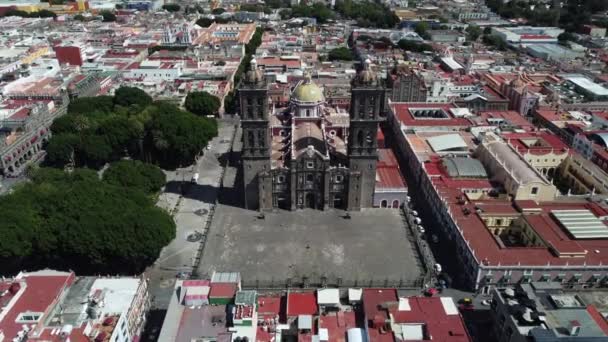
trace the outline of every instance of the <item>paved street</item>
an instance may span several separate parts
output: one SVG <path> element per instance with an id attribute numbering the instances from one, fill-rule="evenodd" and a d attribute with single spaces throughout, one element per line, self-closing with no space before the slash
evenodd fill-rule
<path id="1" fill-rule="evenodd" d="M 159 309 L 166 309 L 170 300 L 170 295 L 178 272 L 191 272 L 196 251 L 200 243 L 200 238 L 197 234 L 202 232 L 210 210 L 217 197 L 222 169 L 219 159 L 224 154 L 229 151 L 231 141 L 234 131 L 234 124 L 230 122 L 219 122 L 219 135 L 210 142 L 211 147 L 194 165 L 173 171 L 167 172 L 167 184 L 164 191 L 160 196 L 157 205 L 173 212 L 177 227 L 176 238 L 162 250 L 156 262 L 145 271 L 150 280 L 150 294 L 154 298 L 153 307 Z M 193 173 L 199 173 L 198 184 L 190 183 Z"/>

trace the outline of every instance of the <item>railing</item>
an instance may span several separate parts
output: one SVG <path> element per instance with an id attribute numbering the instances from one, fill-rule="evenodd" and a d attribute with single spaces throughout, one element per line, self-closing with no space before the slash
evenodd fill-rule
<path id="1" fill-rule="evenodd" d="M 347 279 L 330 275 L 328 276 L 311 276 L 291 277 L 280 279 L 242 279 L 241 284 L 244 289 L 273 290 L 278 290 L 292 288 L 312 289 L 329 287 L 332 288 L 359 288 L 363 287 L 374 288 L 394 288 L 406 290 L 418 290 L 422 288 L 423 284 L 423 277 L 413 280 L 384 278 L 358 279 Z"/>

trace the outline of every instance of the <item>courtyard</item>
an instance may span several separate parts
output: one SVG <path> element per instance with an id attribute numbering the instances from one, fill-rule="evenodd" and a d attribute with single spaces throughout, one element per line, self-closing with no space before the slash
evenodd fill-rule
<path id="1" fill-rule="evenodd" d="M 360 212 L 350 212 L 350 218 L 344 218 L 345 212 L 331 210 L 327 211 L 305 210 L 292 212 L 286 211 L 266 213 L 262 219 L 257 212 L 220 204 L 216 210 L 198 272 L 199 276 L 211 275 L 212 271 L 240 272 L 244 287 L 322 286 L 389 286 L 406 287 L 421 286 L 416 282 L 421 275 L 422 270 L 416 249 L 409 239 L 399 210 L 389 209 L 366 209 Z"/>

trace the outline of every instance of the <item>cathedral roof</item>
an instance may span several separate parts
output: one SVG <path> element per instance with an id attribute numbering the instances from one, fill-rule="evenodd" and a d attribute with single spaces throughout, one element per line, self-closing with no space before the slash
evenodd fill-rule
<path id="1" fill-rule="evenodd" d="M 325 101 L 322 89 L 311 80 L 308 75 L 307 78 L 297 86 L 294 90 L 292 94 L 292 100 L 295 100 L 299 102 L 321 102 Z"/>

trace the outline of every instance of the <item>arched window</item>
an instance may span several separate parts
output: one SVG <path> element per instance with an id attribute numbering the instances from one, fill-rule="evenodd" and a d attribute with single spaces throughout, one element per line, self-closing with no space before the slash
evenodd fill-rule
<path id="1" fill-rule="evenodd" d="M 255 145 L 255 139 L 254 132 L 250 131 L 248 133 L 248 147 L 253 148 Z"/>
<path id="2" fill-rule="evenodd" d="M 387 208 L 388 204 L 388 201 L 386 200 L 382 200 L 381 203 L 381 208 Z"/>
<path id="3" fill-rule="evenodd" d="M 399 208 L 399 202 L 398 200 L 394 200 L 392 204 L 392 208 Z"/>
<path id="4" fill-rule="evenodd" d="M 364 134 L 362 130 L 359 130 L 357 134 L 357 142 L 359 147 L 365 146 L 364 145 Z"/>
<path id="5" fill-rule="evenodd" d="M 264 131 L 258 131 L 258 139 L 259 147 L 263 148 L 265 146 L 265 142 Z"/>
<path id="6" fill-rule="evenodd" d="M 371 132 L 367 132 L 366 137 L 366 142 L 368 146 L 372 147 L 374 142 L 373 137 Z"/>

